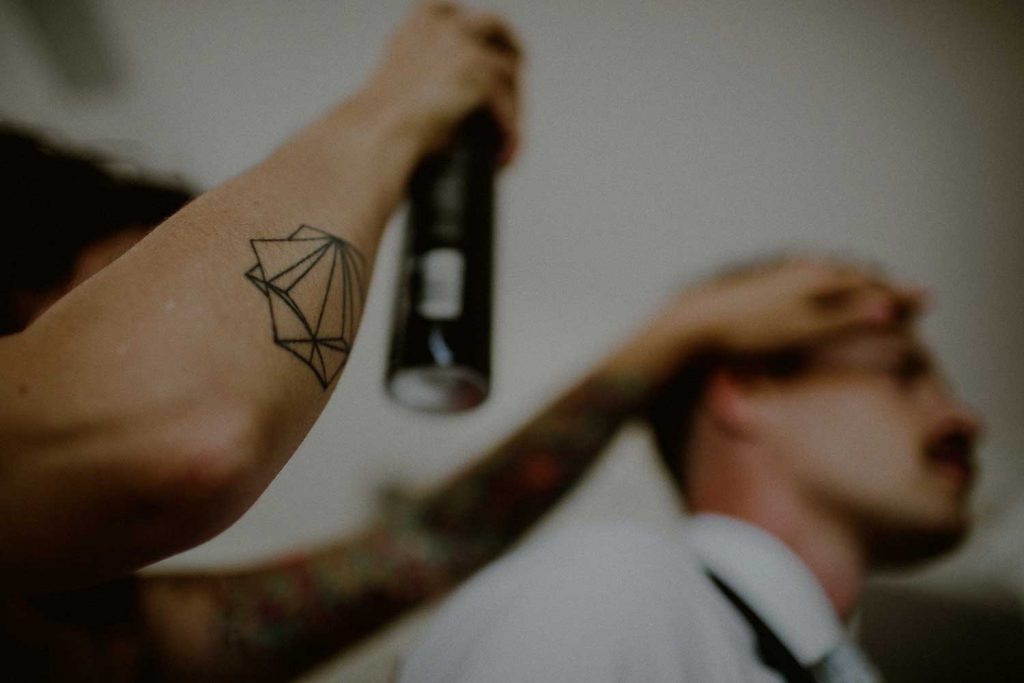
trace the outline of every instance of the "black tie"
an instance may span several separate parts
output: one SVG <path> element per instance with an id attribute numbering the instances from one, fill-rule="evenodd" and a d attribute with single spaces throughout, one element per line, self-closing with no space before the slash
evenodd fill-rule
<path id="1" fill-rule="evenodd" d="M 740 598 L 731 588 L 712 572 L 707 571 L 707 575 L 724 596 L 729 600 L 748 623 L 756 636 L 758 653 L 761 662 L 767 667 L 776 671 L 789 683 L 817 683 L 815 676 L 799 662 L 792 653 L 747 603 Z"/>

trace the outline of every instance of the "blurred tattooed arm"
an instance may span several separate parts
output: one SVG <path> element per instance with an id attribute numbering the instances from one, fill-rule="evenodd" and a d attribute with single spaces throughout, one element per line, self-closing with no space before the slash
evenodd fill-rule
<path id="1" fill-rule="evenodd" d="M 919 295 L 860 273 L 837 271 L 827 264 L 795 261 L 715 280 L 675 298 L 650 325 L 644 327 L 511 436 L 431 491 L 407 497 L 363 532 L 333 544 L 237 571 L 131 577 L 89 589 L 8 603 L 0 623 L 0 654 L 13 670 L 33 671 L 33 680 L 215 680 L 274 681 L 290 679 L 340 653 L 417 606 L 443 594 L 513 544 L 583 476 L 624 422 L 641 413 L 664 384 L 684 371 L 690 358 L 709 346 L 740 352 L 768 352 L 862 326 L 890 324 L 920 305 Z"/>

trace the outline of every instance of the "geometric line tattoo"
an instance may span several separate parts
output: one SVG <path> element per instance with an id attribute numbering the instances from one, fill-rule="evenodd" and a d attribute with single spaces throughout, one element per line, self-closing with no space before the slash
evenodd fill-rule
<path id="1" fill-rule="evenodd" d="M 363 257 L 351 244 L 333 235 L 303 224 L 287 238 L 249 240 L 258 262 L 244 274 L 266 297 L 269 305 L 275 344 L 285 349 L 312 369 L 325 390 L 340 372 L 348 358 L 353 343 L 356 323 L 361 316 L 365 289 L 365 266 Z"/>

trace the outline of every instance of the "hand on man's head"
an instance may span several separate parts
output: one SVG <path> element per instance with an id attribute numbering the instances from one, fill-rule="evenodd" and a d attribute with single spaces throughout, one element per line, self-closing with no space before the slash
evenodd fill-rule
<path id="1" fill-rule="evenodd" d="M 734 353 L 757 353 L 818 343 L 834 337 L 861 331 L 896 328 L 910 324 L 922 310 L 925 303 L 924 289 L 888 280 L 867 268 L 821 258 L 794 257 L 731 271 L 683 292 L 673 300 L 662 315 L 663 324 L 685 328 L 690 335 L 696 327 L 704 344 Z"/>

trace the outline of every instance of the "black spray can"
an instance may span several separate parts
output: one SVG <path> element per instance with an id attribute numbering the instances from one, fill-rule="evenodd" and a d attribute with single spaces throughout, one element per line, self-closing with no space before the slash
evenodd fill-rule
<path id="1" fill-rule="evenodd" d="M 424 160 L 414 173 L 409 186 L 410 203 L 402 257 L 386 383 L 391 396 L 406 407 L 433 412 L 452 412 L 473 408 L 484 401 L 490 389 L 494 225 L 494 189 L 501 134 L 492 116 L 482 109 L 470 115 L 457 129 L 449 146 Z"/>

